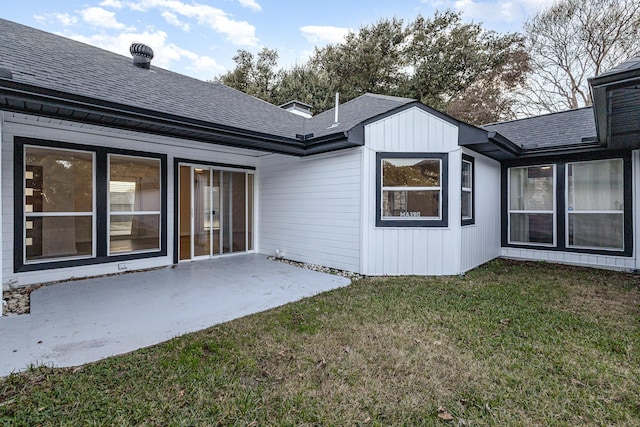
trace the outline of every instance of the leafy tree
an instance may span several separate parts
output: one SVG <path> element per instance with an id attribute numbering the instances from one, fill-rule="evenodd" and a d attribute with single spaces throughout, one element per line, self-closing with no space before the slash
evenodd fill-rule
<path id="1" fill-rule="evenodd" d="M 313 107 L 314 112 L 321 112 L 330 108 L 334 99 L 335 90 L 325 73 L 319 72 L 308 64 L 302 65 L 295 65 L 289 69 L 280 71 L 278 78 L 278 84 L 272 92 L 271 97 L 268 101 L 276 105 L 281 105 L 289 101 L 296 100 L 303 102 Z"/>
<path id="2" fill-rule="evenodd" d="M 401 69 L 404 65 L 404 59 L 402 53 L 402 45 L 405 41 L 406 33 L 401 20 L 395 18 L 391 20 L 383 19 L 370 26 L 364 26 L 356 33 L 350 32 L 343 43 L 329 45 L 320 49 L 316 48 L 310 63 L 316 72 L 331 83 L 332 92 L 339 92 L 342 100 L 347 101 L 368 92 L 387 94 L 396 94 Z M 332 107 L 331 103 L 325 107 Z"/>
<path id="3" fill-rule="evenodd" d="M 501 35 L 484 29 L 478 24 L 463 24 L 460 13 L 448 11 L 429 18 L 419 16 L 405 27 L 400 19 L 384 19 L 347 35 L 344 42 L 316 48 L 308 63 L 276 72 L 278 52 L 264 48 L 256 58 L 242 49 L 234 58 L 237 68 L 219 78 L 223 83 L 275 104 L 280 104 L 296 99 L 314 106 L 317 112 L 332 108 L 335 91 L 339 92 L 341 101 L 347 101 L 368 92 L 412 98 L 471 123 L 478 124 L 512 117 L 513 101 L 507 94 L 522 82 L 529 69 L 528 55 L 524 49 L 522 37 L 516 34 Z"/>
<path id="4" fill-rule="evenodd" d="M 478 24 L 467 24 L 462 22 L 461 15 L 450 11 L 442 13 L 437 12 L 430 20 L 419 15 L 408 27 L 410 38 L 404 52 L 407 62 L 413 69 L 413 73 L 405 80 L 404 95 L 417 99 L 429 106 L 447 112 L 460 119 L 476 124 L 480 124 L 510 117 L 513 103 L 507 96 L 508 91 L 516 87 L 524 81 L 524 77 L 529 70 L 528 57 L 524 49 L 522 36 L 515 34 L 500 35 L 491 31 L 486 31 Z"/>
<path id="5" fill-rule="evenodd" d="M 233 70 L 219 77 L 218 80 L 228 86 L 265 100 L 271 99 L 271 93 L 278 82 L 278 72 L 275 68 L 279 57 L 277 50 L 273 50 L 265 47 L 255 57 L 250 51 L 239 49 L 233 59 L 237 66 Z"/>
<path id="6" fill-rule="evenodd" d="M 537 14 L 525 24 L 524 31 L 526 36 L 527 50 L 531 53 L 533 71 L 527 82 L 526 89 L 522 95 L 521 109 L 528 114 L 558 111 L 592 105 L 587 79 L 611 68 L 619 63 L 640 53 L 640 3 L 636 0 L 561 0 L 550 8 Z"/>

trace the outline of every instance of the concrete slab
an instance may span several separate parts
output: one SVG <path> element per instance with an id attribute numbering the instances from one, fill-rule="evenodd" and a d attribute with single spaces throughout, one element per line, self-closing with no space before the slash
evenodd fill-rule
<path id="1" fill-rule="evenodd" d="M 159 343 L 177 336 L 268 309 L 349 284 L 349 279 L 304 269 L 271 260 L 259 254 L 246 254 L 180 264 L 158 270 L 61 283 L 38 289 L 31 294 L 31 315 L 0 317 L 0 377 L 28 368 L 31 364 L 61 367 L 75 366 Z"/>

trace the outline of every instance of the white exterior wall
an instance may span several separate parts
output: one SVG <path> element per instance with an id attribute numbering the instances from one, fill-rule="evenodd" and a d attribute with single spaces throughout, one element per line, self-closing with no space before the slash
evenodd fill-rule
<path id="1" fill-rule="evenodd" d="M 467 271 L 501 255 L 501 219 L 500 196 L 501 188 L 500 184 L 501 166 L 499 162 L 464 148 L 463 153 L 474 158 L 474 184 L 475 224 L 463 226 L 461 251 L 462 255 L 462 271 Z"/>
<path id="2" fill-rule="evenodd" d="M 461 175 L 461 149 L 458 145 L 458 127 L 451 124 L 418 108 L 412 108 L 365 126 L 365 150 L 363 150 L 363 216 L 362 260 L 361 273 L 369 275 L 442 275 L 457 274 L 462 271 L 460 251 L 461 243 L 460 195 Z M 376 152 L 401 152 L 448 153 L 448 227 L 376 227 Z"/>
<path id="3" fill-rule="evenodd" d="M 271 155 L 261 159 L 258 169 L 260 185 L 259 198 L 259 228 L 260 252 L 269 255 L 275 255 L 276 248 L 288 259 L 316 264 L 351 271 L 360 271 L 360 219 L 361 215 L 362 147 L 308 157 L 300 158 L 278 155 Z"/>
<path id="4" fill-rule="evenodd" d="M 174 158 L 183 158 L 198 161 L 218 162 L 243 166 L 257 166 L 259 156 L 265 155 L 265 153 L 144 134 L 96 126 L 4 112 L 4 125 L 1 133 L 2 199 L 2 281 L 3 285 L 21 286 L 36 283 L 121 272 L 118 268 L 118 263 L 98 264 L 21 273 L 13 273 L 14 185 L 13 179 L 14 159 L 14 140 L 15 136 L 95 146 L 102 146 L 163 154 L 167 154 L 167 255 L 137 260 L 129 260 L 125 262 L 129 270 L 140 269 L 173 264 L 174 230 Z M 258 247 L 258 241 L 254 240 L 254 247 Z M 256 178 L 256 189 L 260 184 Z"/>
<path id="5" fill-rule="evenodd" d="M 535 260 L 609 269 L 622 270 L 632 270 L 640 268 L 640 260 L 638 256 L 638 247 L 640 240 L 640 232 L 638 225 L 640 222 L 640 203 L 638 203 L 638 188 L 640 184 L 640 151 L 636 150 L 632 154 L 632 196 L 633 204 L 632 208 L 633 220 L 634 246 L 632 257 L 622 257 L 603 255 L 597 255 L 567 252 L 532 249 L 522 249 L 515 247 L 503 247 L 500 254 L 504 257 L 528 260 Z M 564 218 L 564 213 L 560 212 L 558 218 Z"/>

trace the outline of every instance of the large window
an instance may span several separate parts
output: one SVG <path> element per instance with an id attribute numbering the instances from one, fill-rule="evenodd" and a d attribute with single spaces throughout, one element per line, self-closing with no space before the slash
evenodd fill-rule
<path id="1" fill-rule="evenodd" d="M 117 155 L 109 155 L 109 254 L 154 250 L 160 250 L 161 172 L 160 159 L 154 159 Z"/>
<path id="2" fill-rule="evenodd" d="M 16 137 L 15 154 L 16 167 L 14 175 L 16 201 L 14 214 L 17 219 L 14 229 L 15 241 L 14 270 L 17 272 L 100 263 L 162 255 L 166 253 L 166 199 L 166 156 L 130 151 L 46 141 Z"/>
<path id="3" fill-rule="evenodd" d="M 544 247 L 550 250 L 621 256 L 633 256 L 632 192 L 631 160 L 629 152 L 610 152 L 610 158 L 596 158 L 597 154 L 582 154 L 577 161 L 560 161 L 538 165 L 516 166 L 506 169 L 507 194 L 504 200 L 507 204 L 507 220 L 503 232 L 503 244 L 524 247 Z"/>
<path id="4" fill-rule="evenodd" d="M 463 154 L 463 157 L 461 165 L 461 215 L 462 225 L 469 225 L 474 224 L 475 220 L 474 216 L 475 212 L 474 187 L 474 158 Z"/>
<path id="5" fill-rule="evenodd" d="M 95 202 L 95 187 L 94 154 L 86 152 L 39 147 L 25 147 L 23 182 L 24 195 L 23 199 L 24 213 L 23 228 L 24 234 L 23 255 L 26 262 L 39 262 L 54 259 L 83 258 L 94 256 Z"/>
<path id="6" fill-rule="evenodd" d="M 377 226 L 446 226 L 446 214 L 447 210 L 446 195 L 446 154 L 420 154 L 378 153 L 378 211 Z"/>
<path id="7" fill-rule="evenodd" d="M 509 173 L 509 243 L 523 243 L 543 245 L 553 245 L 555 241 L 555 199 L 554 195 L 555 189 L 555 165 L 542 165 L 536 166 L 510 168 Z"/>
<path id="8" fill-rule="evenodd" d="M 624 203 L 623 180 L 623 159 L 609 159 L 596 161 L 569 163 L 567 167 L 567 247 L 595 248 L 624 249 Z"/>

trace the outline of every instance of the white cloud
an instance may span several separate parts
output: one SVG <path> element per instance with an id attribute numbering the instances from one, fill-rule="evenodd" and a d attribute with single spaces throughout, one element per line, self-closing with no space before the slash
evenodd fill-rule
<path id="1" fill-rule="evenodd" d="M 239 3 L 244 7 L 251 9 L 255 11 L 261 11 L 262 7 L 254 0 L 239 0 Z"/>
<path id="2" fill-rule="evenodd" d="M 421 3 L 426 4 L 438 9 L 443 10 L 449 8 L 462 12 L 465 18 L 473 21 L 487 23 L 517 23 L 525 20 L 534 14 L 552 5 L 556 0 L 422 0 Z"/>
<path id="3" fill-rule="evenodd" d="M 181 29 L 186 32 L 189 32 L 191 26 L 187 23 L 181 22 L 176 15 L 168 11 L 164 11 L 161 15 L 164 19 L 165 17 L 166 22 Z"/>
<path id="4" fill-rule="evenodd" d="M 71 26 L 77 24 L 78 20 L 79 19 L 75 16 L 70 15 L 67 13 L 54 13 L 53 16 L 64 26 Z"/>
<path id="5" fill-rule="evenodd" d="M 117 21 L 116 17 L 114 12 L 98 7 L 89 7 L 80 11 L 81 16 L 84 21 L 91 25 L 112 29 L 124 29 L 125 25 Z"/>
<path id="6" fill-rule="evenodd" d="M 329 26 L 321 26 L 308 25 L 299 28 L 305 38 L 312 43 L 338 43 L 343 42 L 346 35 L 352 30 L 348 28 Z"/>
<path id="7" fill-rule="evenodd" d="M 245 21 L 239 21 L 231 19 L 229 14 L 220 9 L 207 5 L 193 2 L 189 4 L 176 0 L 139 0 L 127 2 L 127 6 L 133 10 L 140 11 L 147 11 L 150 9 L 158 9 L 169 12 L 177 16 L 185 18 L 195 19 L 198 24 L 208 26 L 214 30 L 225 35 L 230 43 L 237 45 L 254 47 L 258 47 L 258 39 L 255 35 L 255 27 Z"/>
<path id="8" fill-rule="evenodd" d="M 120 9 L 124 7 L 124 3 L 122 1 L 118 0 L 104 0 L 98 4 L 102 7 L 108 7 L 116 9 Z"/>
<path id="9" fill-rule="evenodd" d="M 111 51 L 124 56 L 130 57 L 129 48 L 132 42 L 141 42 L 151 47 L 155 53 L 151 65 L 168 69 L 175 63 L 185 64 L 185 69 L 193 71 L 190 75 L 204 80 L 211 79 L 215 76 L 225 71 L 224 67 L 218 64 L 212 57 L 202 56 L 188 50 L 167 42 L 167 34 L 162 30 L 150 29 L 143 32 L 121 32 L 117 35 L 97 34 L 91 36 L 71 35 L 70 38 Z"/>
<path id="10" fill-rule="evenodd" d="M 469 0 L 459 0 L 454 3 L 454 9 L 463 12 L 465 18 L 472 19 L 475 21 L 490 22 L 506 22 L 511 23 L 523 19 L 524 12 L 521 6 L 512 1 L 507 1 L 485 2 Z"/>

